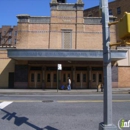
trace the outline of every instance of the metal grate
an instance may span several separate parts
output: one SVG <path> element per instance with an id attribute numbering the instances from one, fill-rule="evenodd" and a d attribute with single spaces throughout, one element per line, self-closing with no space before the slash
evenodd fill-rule
<path id="1" fill-rule="evenodd" d="M 63 31 L 62 34 L 62 39 L 63 45 L 63 49 L 71 49 L 72 47 L 72 31 Z"/>

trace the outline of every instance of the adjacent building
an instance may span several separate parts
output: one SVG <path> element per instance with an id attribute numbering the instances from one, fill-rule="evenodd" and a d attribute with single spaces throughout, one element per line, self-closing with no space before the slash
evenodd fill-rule
<path id="1" fill-rule="evenodd" d="M 70 77 L 72 82 L 72 89 L 90 89 L 97 88 L 97 85 L 103 83 L 103 66 L 102 33 L 102 29 L 101 18 L 84 17 L 83 12 L 84 8 L 84 4 L 82 0 L 76 0 L 76 3 L 69 3 L 65 0 L 51 0 L 50 3 L 51 12 L 51 16 L 47 17 L 41 16 L 31 16 L 27 14 L 17 15 L 18 20 L 17 31 L 16 44 L 12 43 L 12 47 L 4 47 L 1 43 L 0 54 L 0 88 L 28 88 L 33 89 L 37 88 L 42 89 L 56 89 L 58 85 L 59 89 L 62 85 L 67 86 L 68 82 L 68 77 Z M 130 87 L 130 83 L 121 76 L 127 71 L 128 74 L 126 76 L 130 75 L 129 71 L 128 64 L 128 50 L 122 50 L 121 48 L 118 50 L 111 50 L 112 68 L 112 83 L 113 87 Z M 111 42 L 116 42 L 116 33 L 115 24 L 110 27 Z M 58 70 L 57 65 L 62 63 L 62 70 Z M 115 19 L 111 16 L 110 21 L 112 21 Z M 118 67 L 121 63 L 122 67 Z M 125 64 L 127 66 L 122 66 Z"/>
<path id="2" fill-rule="evenodd" d="M 130 1 L 128 0 L 114 0 L 111 2 L 109 2 L 109 15 L 112 15 L 117 17 L 116 21 L 117 20 L 118 20 L 123 17 L 125 11 L 126 12 L 130 12 L 130 7 L 129 9 L 130 5 Z M 84 10 L 84 17 L 100 17 L 101 16 L 101 12 L 100 11 L 102 10 L 99 9 L 99 5 L 91 8 L 89 8 Z"/>

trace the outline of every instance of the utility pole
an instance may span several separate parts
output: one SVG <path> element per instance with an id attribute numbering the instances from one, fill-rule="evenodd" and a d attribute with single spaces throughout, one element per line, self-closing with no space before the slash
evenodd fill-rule
<path id="1" fill-rule="evenodd" d="M 110 30 L 108 25 L 109 21 L 108 4 L 108 0 L 101 0 L 102 16 L 102 22 L 103 38 L 103 62 L 104 78 L 104 105 L 103 103 L 104 107 L 104 122 L 100 123 L 99 126 L 99 130 L 117 130 L 117 127 L 113 124 L 112 123 L 112 82 L 111 65 L 111 53 L 109 45 L 110 43 Z"/>

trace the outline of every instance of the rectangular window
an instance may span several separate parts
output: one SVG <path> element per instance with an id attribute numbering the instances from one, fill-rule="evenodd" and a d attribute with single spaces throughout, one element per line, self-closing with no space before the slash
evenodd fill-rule
<path id="1" fill-rule="evenodd" d="M 65 49 L 71 49 L 72 47 L 72 31 L 70 30 L 62 30 L 62 48 Z"/>
<path id="2" fill-rule="evenodd" d="M 41 78 L 40 74 L 37 74 L 37 82 L 40 82 Z"/>
<path id="3" fill-rule="evenodd" d="M 8 39 L 8 44 L 11 44 L 12 40 L 10 39 Z"/>
<path id="4" fill-rule="evenodd" d="M 55 73 L 53 76 L 53 82 L 57 82 L 57 75 Z"/>
<path id="5" fill-rule="evenodd" d="M 10 32 L 9 30 L 8 35 L 11 36 L 12 34 L 11 30 Z"/>
<path id="6" fill-rule="evenodd" d="M 109 15 L 114 15 L 112 13 L 112 9 L 109 9 Z"/>
<path id="7" fill-rule="evenodd" d="M 47 82 L 50 82 L 50 74 L 48 74 L 47 77 Z"/>
<path id="8" fill-rule="evenodd" d="M 102 74 L 99 74 L 99 82 L 102 82 Z"/>
<path id="9" fill-rule="evenodd" d="M 121 7 L 117 7 L 117 14 L 121 14 Z"/>
<path id="10" fill-rule="evenodd" d="M 17 31 L 15 31 L 15 36 L 17 36 Z"/>
<path id="11" fill-rule="evenodd" d="M 77 82 L 80 82 L 80 74 L 77 74 Z"/>
<path id="12" fill-rule="evenodd" d="M 63 77 L 63 82 L 66 82 L 66 74 L 64 74 Z"/>
<path id="13" fill-rule="evenodd" d="M 31 82 L 34 82 L 34 74 L 31 74 Z"/>
<path id="14" fill-rule="evenodd" d="M 96 82 L 96 74 L 93 74 L 93 82 Z"/>
<path id="15" fill-rule="evenodd" d="M 83 82 L 86 82 L 86 74 L 83 74 Z"/>
<path id="16" fill-rule="evenodd" d="M 14 44 L 16 44 L 16 38 L 14 41 Z"/>

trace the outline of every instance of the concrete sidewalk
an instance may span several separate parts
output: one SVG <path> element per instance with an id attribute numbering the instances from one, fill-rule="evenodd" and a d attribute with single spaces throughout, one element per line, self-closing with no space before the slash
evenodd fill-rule
<path id="1" fill-rule="evenodd" d="M 100 89 L 98 93 L 97 90 L 98 89 L 73 89 L 69 91 L 67 90 L 58 90 L 57 92 L 57 89 L 0 89 L 0 94 L 9 94 L 14 95 L 12 94 L 17 95 L 59 95 L 68 94 L 73 95 L 77 94 L 81 95 L 86 94 L 103 94 L 103 91 L 102 93 Z M 130 88 L 113 88 L 112 91 L 113 94 L 130 94 Z"/>

